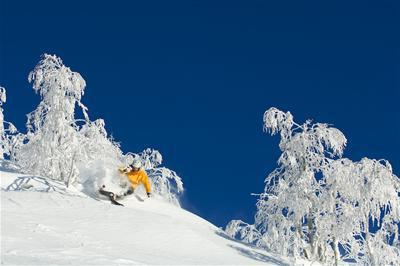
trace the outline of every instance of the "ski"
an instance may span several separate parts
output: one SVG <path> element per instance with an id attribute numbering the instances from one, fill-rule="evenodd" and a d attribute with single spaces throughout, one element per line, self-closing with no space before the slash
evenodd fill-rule
<path id="1" fill-rule="evenodd" d="M 115 193 L 108 191 L 105 190 L 101 188 L 100 187 L 99 192 L 102 196 L 103 195 L 107 196 L 111 202 L 112 204 L 120 206 L 124 206 L 124 205 L 115 200 Z"/>

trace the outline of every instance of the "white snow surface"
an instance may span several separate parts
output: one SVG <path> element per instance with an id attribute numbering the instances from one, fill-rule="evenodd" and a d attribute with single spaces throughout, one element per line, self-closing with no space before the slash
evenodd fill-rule
<path id="1" fill-rule="evenodd" d="M 222 230 L 200 217 L 173 205 L 152 198 L 141 201 L 139 197 L 133 196 L 121 200 L 125 207 L 111 205 L 109 201 L 92 198 L 76 190 L 66 188 L 63 184 L 44 178 L 31 176 L 2 168 L 0 172 L 1 186 L 1 264 L 8 265 L 169 265 L 278 265 L 309 264 L 304 262 L 280 258 L 265 251 L 231 240 L 225 236 Z"/>

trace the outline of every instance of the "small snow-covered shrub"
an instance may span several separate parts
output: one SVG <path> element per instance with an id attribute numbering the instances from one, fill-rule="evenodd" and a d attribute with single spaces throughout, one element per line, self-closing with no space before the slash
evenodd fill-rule
<path id="1" fill-rule="evenodd" d="M 232 238 L 261 248 L 265 248 L 267 247 L 262 235 L 256 228 L 254 225 L 248 224 L 240 220 L 231 220 L 227 225 L 224 230 L 227 235 Z"/>

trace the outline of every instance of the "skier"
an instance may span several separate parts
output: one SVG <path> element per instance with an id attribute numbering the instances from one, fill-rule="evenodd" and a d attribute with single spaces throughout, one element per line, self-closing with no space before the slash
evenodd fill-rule
<path id="1" fill-rule="evenodd" d="M 147 195 L 150 199 L 151 194 L 150 190 L 151 191 L 149 179 L 145 171 L 141 169 L 141 163 L 139 160 L 135 160 L 132 165 L 123 169 L 119 169 L 120 172 L 126 175 L 131 185 L 127 191 L 122 195 L 118 195 L 111 191 L 107 191 L 105 185 L 104 185 L 99 189 L 99 193 L 108 197 L 112 204 L 116 205 L 125 206 L 116 200 L 133 193 L 135 188 L 141 184 L 143 184 L 146 190 Z"/>
<path id="2" fill-rule="evenodd" d="M 127 192 L 126 191 L 125 195 L 129 195 L 133 193 L 135 188 L 141 184 L 143 184 L 146 190 L 147 196 L 150 197 L 151 195 L 151 189 L 149 179 L 146 173 L 143 169 L 141 169 L 142 165 L 140 161 L 139 160 L 135 160 L 130 167 L 128 167 L 124 169 L 119 169 L 120 172 L 126 175 L 131 185 Z"/>

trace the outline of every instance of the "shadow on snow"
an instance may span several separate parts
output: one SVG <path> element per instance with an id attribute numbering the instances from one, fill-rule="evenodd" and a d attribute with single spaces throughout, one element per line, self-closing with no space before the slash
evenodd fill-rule
<path id="1" fill-rule="evenodd" d="M 58 192 L 62 194 L 66 194 L 66 192 L 65 185 L 62 183 L 58 183 L 54 181 L 50 182 L 44 178 L 43 177 L 33 176 L 20 176 L 22 177 L 17 177 L 11 184 L 7 186 L 6 191 L 22 191 L 31 190 L 39 192 L 52 192 L 50 191 Z M 31 184 L 34 183 L 35 185 Z"/>
<path id="2" fill-rule="evenodd" d="M 248 249 L 232 245 L 227 245 L 231 248 L 236 250 L 240 254 L 254 260 L 261 261 L 259 262 L 273 263 L 277 265 L 285 266 L 289 266 L 291 264 L 285 263 L 271 256 L 266 255 L 256 251 L 253 249 L 257 249 L 259 248 L 254 245 L 248 244 L 232 238 L 227 235 L 222 231 L 216 231 L 215 233 L 219 236 L 231 241 L 238 243 L 245 246 L 249 247 L 251 249 Z"/>

